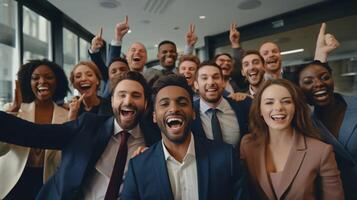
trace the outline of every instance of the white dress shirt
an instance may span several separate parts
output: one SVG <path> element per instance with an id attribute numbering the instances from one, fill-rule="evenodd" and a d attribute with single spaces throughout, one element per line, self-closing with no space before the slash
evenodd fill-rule
<path id="1" fill-rule="evenodd" d="M 123 130 L 114 118 L 114 132 L 109 141 L 103 153 L 95 165 L 95 169 L 88 180 L 83 189 L 84 199 L 89 200 L 100 200 L 104 199 L 114 165 L 116 156 L 120 145 L 121 138 L 118 134 Z M 136 127 L 129 131 L 130 135 L 127 142 L 128 148 L 128 152 L 126 164 L 123 178 L 123 180 L 127 171 L 127 167 L 132 154 L 139 146 L 145 146 L 145 140 L 138 124 Z M 122 191 L 123 183 L 120 188 L 120 191 Z"/>
<path id="2" fill-rule="evenodd" d="M 175 200 L 195 200 L 199 199 L 198 190 L 197 170 L 196 161 L 194 139 L 194 138 L 191 132 L 191 137 L 189 145 L 186 154 L 181 164 L 179 161 L 178 161 L 169 153 L 164 144 L 162 140 L 163 149 L 167 168 L 171 186 L 173 196 Z"/>
<path id="3" fill-rule="evenodd" d="M 231 85 L 229 80 L 227 80 L 225 90 L 230 93 L 234 93 L 234 89 L 233 89 L 232 85 Z"/>
<path id="4" fill-rule="evenodd" d="M 218 109 L 217 113 L 217 117 L 220 123 L 221 130 L 223 141 L 234 146 L 236 146 L 238 143 L 240 139 L 240 130 L 238 122 L 238 120 L 234 111 L 229 104 L 227 100 L 222 97 L 221 98 L 220 102 L 216 108 L 217 109 Z M 212 130 L 211 123 L 212 114 L 210 110 L 211 108 L 204 100 L 200 99 L 200 117 L 202 122 L 202 126 L 207 138 L 213 140 L 213 134 Z"/>

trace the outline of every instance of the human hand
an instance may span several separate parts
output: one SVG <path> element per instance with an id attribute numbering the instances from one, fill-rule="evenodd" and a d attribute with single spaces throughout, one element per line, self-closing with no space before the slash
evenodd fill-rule
<path id="1" fill-rule="evenodd" d="M 235 93 L 231 93 L 228 97 L 238 102 L 241 101 L 245 100 L 247 97 L 254 99 L 254 97 L 246 93 L 237 92 Z"/>
<path id="2" fill-rule="evenodd" d="M 329 53 L 336 49 L 340 46 L 340 44 L 337 40 L 332 34 L 326 33 L 326 23 L 322 23 L 318 36 L 316 44 L 315 55 L 315 60 L 318 60 L 322 62 L 326 62 L 327 61 L 327 57 Z"/>
<path id="3" fill-rule="evenodd" d="M 193 47 L 193 45 L 194 47 L 198 39 L 196 34 L 195 31 L 195 26 L 194 24 L 190 24 L 189 27 L 189 28 L 186 34 L 186 42 L 187 46 Z"/>
<path id="4" fill-rule="evenodd" d="M 230 32 L 229 36 L 232 48 L 239 48 L 240 46 L 240 33 L 237 29 L 237 24 L 233 23 L 231 23 L 230 28 Z"/>
<path id="5" fill-rule="evenodd" d="M 143 146 L 139 146 L 133 153 L 131 157 L 132 158 L 133 158 L 139 155 L 148 149 L 148 147 Z"/>
<path id="6" fill-rule="evenodd" d="M 69 104 L 68 120 L 75 120 L 77 118 L 77 114 L 79 110 L 81 104 L 84 98 L 85 94 L 82 94 L 79 98 L 79 100 L 77 97 L 73 97 L 70 103 Z"/>
<path id="7" fill-rule="evenodd" d="M 92 39 L 91 44 L 91 51 L 95 52 L 99 51 L 100 47 L 101 49 L 104 44 L 104 41 L 102 37 L 103 29 L 101 26 L 99 33 Z"/>
<path id="8" fill-rule="evenodd" d="M 122 41 L 122 39 L 129 30 L 128 20 L 128 16 L 125 16 L 125 17 L 124 21 L 117 23 L 115 27 L 115 31 L 114 40 L 120 42 L 118 41 Z"/>

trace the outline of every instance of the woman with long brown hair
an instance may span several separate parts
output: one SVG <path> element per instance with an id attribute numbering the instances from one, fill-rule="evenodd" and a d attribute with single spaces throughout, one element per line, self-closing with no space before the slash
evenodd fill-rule
<path id="1" fill-rule="evenodd" d="M 241 145 L 241 157 L 245 162 L 249 171 L 251 180 L 251 192 L 255 200 L 256 199 L 331 199 L 336 200 L 344 198 L 343 189 L 333 151 L 331 146 L 320 141 L 317 133 L 312 124 L 309 109 L 302 96 L 302 92 L 287 80 L 279 79 L 267 80 L 258 91 L 252 105 L 250 113 L 250 125 L 252 133 L 243 137 Z"/>

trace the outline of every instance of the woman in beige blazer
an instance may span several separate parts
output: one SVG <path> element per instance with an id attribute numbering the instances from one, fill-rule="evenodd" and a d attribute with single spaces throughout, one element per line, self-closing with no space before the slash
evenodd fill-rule
<path id="1" fill-rule="evenodd" d="M 9 111 L 19 111 L 15 114 L 21 118 L 33 122 L 41 124 L 59 124 L 67 121 L 68 115 L 68 111 L 56 104 L 55 101 L 61 101 L 66 95 L 69 90 L 67 78 L 62 68 L 55 63 L 45 60 L 34 60 L 20 67 L 18 74 L 19 86 L 22 89 L 17 88 L 22 92 L 16 92 L 16 99 L 13 103 Z M 30 148 L 8 144 L 0 143 L 0 199 L 22 199 L 26 196 L 26 199 L 34 199 L 42 185 L 55 171 L 60 162 L 60 153 L 59 151 Z"/>
<path id="2" fill-rule="evenodd" d="M 253 199 L 325 199 L 338 200 L 344 198 L 343 190 L 339 171 L 335 160 L 333 151 L 331 146 L 320 141 L 316 132 L 312 125 L 309 110 L 300 91 L 286 79 L 267 80 L 257 93 L 252 105 L 250 115 L 250 122 L 252 133 L 243 137 L 241 144 L 241 157 L 245 162 L 250 174 L 250 188 Z"/>

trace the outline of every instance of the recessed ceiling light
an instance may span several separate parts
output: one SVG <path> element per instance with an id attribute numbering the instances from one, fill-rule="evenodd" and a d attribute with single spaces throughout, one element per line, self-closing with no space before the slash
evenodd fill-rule
<path id="1" fill-rule="evenodd" d="M 115 8 L 119 6 L 120 6 L 120 2 L 119 2 L 115 0 L 100 0 L 100 5 L 105 8 L 111 8 L 109 9 Z"/>
<path id="2" fill-rule="evenodd" d="M 128 31 L 128 33 L 131 33 L 132 32 L 130 28 Z"/>
<path id="3" fill-rule="evenodd" d="M 199 19 L 205 19 L 207 17 L 205 16 L 201 15 L 203 16 L 199 16 Z"/>
<path id="4" fill-rule="evenodd" d="M 5 7 L 8 7 L 9 6 L 8 3 L 3 3 L 4 8 Z"/>
<path id="5" fill-rule="evenodd" d="M 281 52 L 281 55 L 285 55 L 290 54 L 302 52 L 305 50 L 301 48 L 302 49 L 297 49 L 286 51 Z"/>
<path id="6" fill-rule="evenodd" d="M 158 44 L 156 44 L 153 46 L 157 48 L 158 46 Z"/>
<path id="7" fill-rule="evenodd" d="M 177 27 L 172 28 L 175 30 L 179 30 L 181 28 L 177 26 Z"/>
<path id="8" fill-rule="evenodd" d="M 257 0 L 244 0 L 238 4 L 238 8 L 244 10 L 253 9 L 259 7 L 261 5 L 261 1 Z"/>

